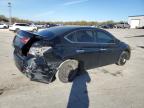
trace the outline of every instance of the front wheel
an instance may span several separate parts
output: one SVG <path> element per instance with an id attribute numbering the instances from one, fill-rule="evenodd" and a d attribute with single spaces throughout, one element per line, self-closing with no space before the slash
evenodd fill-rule
<path id="1" fill-rule="evenodd" d="M 129 53 L 127 51 L 123 51 L 120 56 L 116 64 L 121 66 L 124 65 L 127 61 L 129 57 Z"/>
<path id="2" fill-rule="evenodd" d="M 20 29 L 18 28 L 13 32 L 17 33 Z"/>
<path id="3" fill-rule="evenodd" d="M 4 25 L 4 29 L 7 29 L 6 25 L 5 27 Z"/>
<path id="4" fill-rule="evenodd" d="M 37 32 L 37 30 L 35 29 L 31 32 Z"/>

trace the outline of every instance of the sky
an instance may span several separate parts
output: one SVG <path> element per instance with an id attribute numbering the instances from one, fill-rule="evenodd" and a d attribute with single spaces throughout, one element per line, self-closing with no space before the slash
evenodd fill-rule
<path id="1" fill-rule="evenodd" d="M 11 2 L 12 4 L 12 16 L 31 20 L 36 21 L 78 21 L 82 20 L 89 21 L 105 21 L 109 20 L 120 21 L 127 21 L 128 17 L 128 16 L 139 15 L 144 15 L 144 0 L 0 0 L 0 14 L 2 14 L 6 16 L 9 16 L 8 6 L 8 2 Z"/>

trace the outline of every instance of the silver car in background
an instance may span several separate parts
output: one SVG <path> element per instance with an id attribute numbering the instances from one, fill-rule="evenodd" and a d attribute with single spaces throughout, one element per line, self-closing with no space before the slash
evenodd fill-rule
<path id="1" fill-rule="evenodd" d="M 0 29 L 4 29 L 8 28 L 8 25 L 3 23 L 0 23 Z"/>

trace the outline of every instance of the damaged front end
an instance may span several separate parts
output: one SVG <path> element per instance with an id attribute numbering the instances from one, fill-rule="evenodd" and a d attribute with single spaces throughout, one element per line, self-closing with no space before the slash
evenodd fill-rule
<path id="1" fill-rule="evenodd" d="M 50 45 L 48 41 L 40 40 L 33 38 L 29 39 L 29 42 L 28 42 L 23 45 L 15 45 L 14 57 L 16 65 L 20 71 L 24 73 L 28 78 L 33 81 L 37 81 L 45 83 L 50 83 L 55 77 L 56 71 L 57 73 L 57 68 L 61 62 L 60 61 L 59 59 L 56 59 L 55 55 L 54 57 L 53 49 Z M 17 47 L 20 46 L 22 47 Z M 14 41 L 15 43 L 15 40 Z"/>

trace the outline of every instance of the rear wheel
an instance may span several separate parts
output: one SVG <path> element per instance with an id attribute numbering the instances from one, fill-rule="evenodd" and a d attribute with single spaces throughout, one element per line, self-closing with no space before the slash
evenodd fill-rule
<path id="1" fill-rule="evenodd" d="M 37 32 L 36 28 L 35 30 L 34 28 L 33 32 Z"/>
<path id="2" fill-rule="evenodd" d="M 120 56 L 117 63 L 116 64 L 121 66 L 125 64 L 129 57 L 129 53 L 127 51 L 123 51 Z"/>
<path id="3" fill-rule="evenodd" d="M 69 59 L 69 60 L 64 61 L 60 66 L 58 70 L 57 76 L 60 81 L 64 83 L 67 83 L 73 81 L 77 74 L 78 68 L 78 61 L 77 60 L 73 60 Z"/>
<path id="4" fill-rule="evenodd" d="M 17 33 L 20 29 L 18 28 L 13 32 Z"/>
<path id="5" fill-rule="evenodd" d="M 4 30 L 5 29 L 8 27 L 4 26 Z"/>

